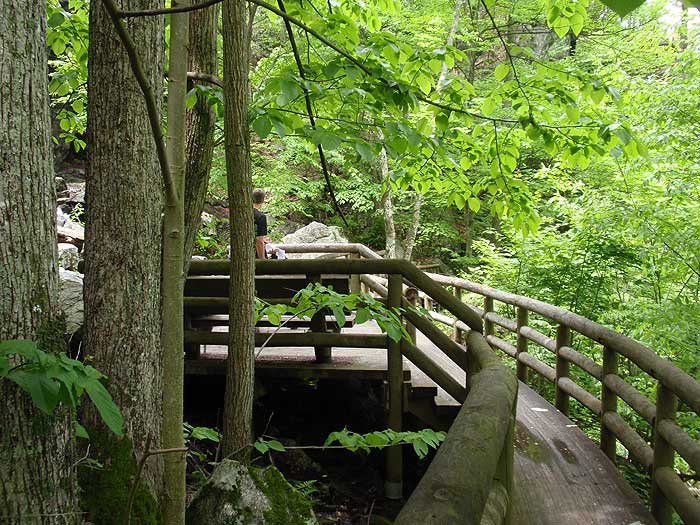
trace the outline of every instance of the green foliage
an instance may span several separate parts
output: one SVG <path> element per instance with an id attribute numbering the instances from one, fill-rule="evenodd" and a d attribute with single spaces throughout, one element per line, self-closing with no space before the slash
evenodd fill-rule
<path id="1" fill-rule="evenodd" d="M 118 436 L 123 435 L 123 418 L 119 409 L 113 401 L 111 396 L 101 382 L 105 376 L 92 367 L 70 358 L 64 354 L 50 354 L 40 350 L 33 341 L 25 340 L 0 341 L 0 380 L 7 379 L 15 383 L 30 395 L 35 405 L 44 413 L 51 414 L 60 402 L 75 411 L 83 394 L 86 393 L 95 406 L 106 425 Z M 84 429 L 78 425 L 78 435 L 85 437 Z"/>
<path id="2" fill-rule="evenodd" d="M 56 143 L 61 140 L 72 144 L 76 153 L 87 146 L 81 138 L 85 132 L 87 120 L 87 71 L 88 49 L 88 2 L 84 0 L 70 0 L 66 3 L 55 0 L 47 0 L 47 44 L 50 48 L 53 56 L 49 61 L 50 78 L 49 89 L 52 98 L 51 103 L 61 130 L 53 139 Z"/>
<path id="3" fill-rule="evenodd" d="M 344 428 L 343 430 L 330 433 L 321 448 L 325 448 L 336 443 L 352 452 L 359 450 L 369 453 L 373 449 L 380 449 L 391 446 L 410 444 L 418 457 L 422 459 L 428 454 L 430 448 L 437 449 L 446 436 L 445 432 L 436 432 L 431 429 L 425 429 L 414 432 L 410 431 L 398 432 L 389 429 L 363 434 L 356 433 Z M 260 437 L 253 444 L 254 448 L 262 454 L 272 451 L 284 452 L 288 448 L 297 448 L 295 447 L 285 447 L 281 442 Z M 306 446 L 305 448 L 314 448 Z"/>
<path id="4" fill-rule="evenodd" d="M 327 438 L 323 446 L 329 446 L 336 442 L 352 451 L 362 450 L 369 453 L 372 448 L 380 448 L 401 444 L 411 444 L 414 451 L 419 458 L 424 458 L 428 453 L 430 448 L 437 449 L 439 445 L 445 438 L 446 432 L 436 432 L 431 429 L 425 429 L 415 432 L 396 432 L 390 429 L 363 434 L 354 433 L 345 428 L 341 431 L 332 432 Z"/>
<path id="5" fill-rule="evenodd" d="M 260 299 L 256 299 L 256 319 L 266 316 L 272 325 L 283 325 L 283 316 L 288 315 L 309 320 L 315 313 L 327 310 L 332 312 L 339 326 L 344 326 L 348 312 L 355 312 L 355 321 L 358 325 L 371 320 L 376 322 L 382 331 L 395 341 L 399 341 L 403 338 L 410 340 L 409 336 L 401 322 L 399 314 L 394 310 L 388 308 L 369 294 L 339 294 L 330 287 L 326 287 L 318 283 L 313 283 L 296 293 L 289 305 L 281 304 L 271 305 Z"/>

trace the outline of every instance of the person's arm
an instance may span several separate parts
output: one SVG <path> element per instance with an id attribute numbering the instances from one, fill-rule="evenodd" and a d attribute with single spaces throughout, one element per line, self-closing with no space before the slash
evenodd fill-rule
<path id="1" fill-rule="evenodd" d="M 265 242 L 265 236 L 256 236 L 255 241 L 255 248 L 257 257 L 262 259 L 266 259 Z"/>

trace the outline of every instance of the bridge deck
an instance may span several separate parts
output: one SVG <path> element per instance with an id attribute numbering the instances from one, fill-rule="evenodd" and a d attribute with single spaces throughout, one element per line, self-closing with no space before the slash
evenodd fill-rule
<path id="1" fill-rule="evenodd" d="M 518 400 L 514 465 L 515 479 L 514 524 L 531 525 L 648 525 L 656 523 L 643 503 L 614 466 L 593 442 L 574 424 L 534 391 L 520 382 Z M 386 370 L 386 353 L 379 349 L 334 349 L 332 364 L 314 364 L 313 348 L 265 348 L 257 359 L 256 369 L 266 375 L 289 375 L 293 368 L 294 374 L 306 377 L 334 377 L 360 374 L 368 378 L 382 378 Z M 208 346 L 202 360 L 187 363 L 186 372 L 191 373 L 223 373 L 221 359 L 225 355 L 226 347 Z M 459 381 L 464 382 L 464 372 L 419 332 L 417 344 Z M 404 369 L 414 387 L 435 387 L 434 383 L 404 358 Z M 458 403 L 439 387 L 435 402 L 438 407 L 457 407 Z M 351 333 L 379 333 L 378 327 L 372 322 L 342 330 Z"/>

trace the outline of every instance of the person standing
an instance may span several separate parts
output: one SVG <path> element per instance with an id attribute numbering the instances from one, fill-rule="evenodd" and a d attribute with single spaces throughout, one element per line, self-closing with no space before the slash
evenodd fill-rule
<path id="1" fill-rule="evenodd" d="M 266 259 L 266 239 L 268 231 L 267 230 L 267 220 L 265 214 L 260 210 L 264 203 L 266 194 L 264 190 L 260 188 L 255 188 L 252 193 L 253 206 L 254 212 L 255 238 L 255 248 L 256 258 Z"/>

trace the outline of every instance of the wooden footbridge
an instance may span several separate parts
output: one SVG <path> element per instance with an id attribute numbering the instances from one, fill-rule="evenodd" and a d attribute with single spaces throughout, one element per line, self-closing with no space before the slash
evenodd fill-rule
<path id="1" fill-rule="evenodd" d="M 699 494 L 676 472 L 675 461 L 681 457 L 693 471 L 700 474 L 700 444 L 677 423 L 677 414 L 694 418 L 700 415 L 700 383 L 640 343 L 564 309 L 454 277 L 423 273 L 407 261 L 385 260 L 361 244 L 285 245 L 287 253 L 324 253 L 320 258 L 256 262 L 257 294 L 272 302 L 284 302 L 310 281 L 333 285 L 336 291 L 370 292 L 401 312 L 412 340 L 392 341 L 372 323 L 341 327 L 321 312 L 308 323 L 290 321 L 282 330 L 259 326 L 255 345 L 268 345 L 256 360 L 256 373 L 261 375 L 329 378 L 355 376 L 387 381 L 387 426 L 400 431 L 403 413 L 411 412 L 430 426 L 450 429 L 430 467 L 398 516 L 396 524 L 653 524 L 670 524 L 679 518 L 686 524 L 700 524 Z M 227 334 L 217 327 L 227 326 L 228 261 L 193 261 L 185 290 L 187 360 L 186 374 L 225 373 Z M 650 508 L 646 507 L 615 467 L 618 450 L 623 451 L 651 476 Z M 567 418 L 572 399 L 590 411 L 600 424 L 600 444 L 594 443 Z M 388 497 L 402 497 L 401 451 L 395 447 L 387 449 L 386 491 Z M 656 399 L 649 399 L 618 371 L 622 364 L 637 367 L 657 382 Z M 530 373 L 555 385 L 555 406 L 551 405 L 523 382 Z M 572 348 L 572 334 L 601 346 L 603 359 L 598 362 Z M 589 392 L 573 380 L 585 372 L 600 383 L 599 395 Z M 623 416 L 634 412 L 647 424 L 649 437 L 640 435 Z M 553 339 L 528 324 L 543 326 L 542 320 L 557 329 Z M 515 312 L 514 319 L 498 314 L 494 303 L 506 304 Z M 477 297 L 483 308 L 465 301 Z M 540 322 L 529 324 L 531 314 Z"/>

